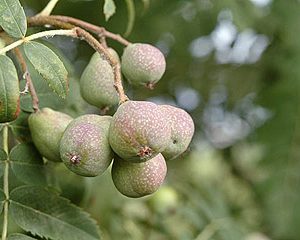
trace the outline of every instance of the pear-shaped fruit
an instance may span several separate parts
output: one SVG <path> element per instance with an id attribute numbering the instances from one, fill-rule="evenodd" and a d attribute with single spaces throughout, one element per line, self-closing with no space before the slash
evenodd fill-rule
<path id="1" fill-rule="evenodd" d="M 18 117 L 20 110 L 20 98 L 19 81 L 16 69 L 11 59 L 4 55 L 0 55 L 0 123 L 9 122 L 14 120 Z"/>
<path id="2" fill-rule="evenodd" d="M 142 197 L 153 193 L 161 186 L 165 178 L 167 172 L 167 168 L 166 163 L 162 155 L 160 154 L 146 162 L 138 163 L 133 163 L 117 158 L 114 161 L 112 168 L 112 177 L 114 184 L 120 193 L 126 196 L 134 198 Z"/>
<path id="3" fill-rule="evenodd" d="M 102 58 L 97 51 L 92 57 L 89 63 L 85 69 L 81 77 L 80 82 L 80 89 L 82 97 L 89 103 L 97 107 L 102 108 L 113 106 L 118 104 L 119 100 L 117 92 L 114 86 L 114 73 L 112 68 L 108 61 Z M 113 49 L 109 49 L 113 57 L 117 58 L 117 53 Z"/>
<path id="4" fill-rule="evenodd" d="M 142 162 L 152 158 L 165 149 L 169 143 L 169 141 L 171 134 L 171 129 L 169 125 L 168 120 L 165 116 L 165 114 L 159 106 L 153 103 L 145 101 L 127 101 L 118 108 L 112 119 L 109 130 L 109 141 L 113 150 L 123 159 L 134 162 Z"/>
<path id="5" fill-rule="evenodd" d="M 104 129 L 104 130 L 108 137 L 109 128 L 112 118 L 111 116 L 107 115 L 100 116 L 95 114 L 86 114 L 76 118 L 79 119 L 80 119 L 80 121 L 93 124 L 97 124 L 99 126 Z"/>
<path id="6" fill-rule="evenodd" d="M 84 115 L 73 120 L 68 126 L 64 133 L 60 143 L 60 152 L 61 158 L 65 165 L 72 171 L 79 175 L 91 177 L 101 174 L 107 169 L 111 162 L 113 157 L 113 154 L 108 141 L 108 131 L 107 122 L 108 118 L 106 117 L 94 115 Z"/>
<path id="7" fill-rule="evenodd" d="M 166 149 L 162 153 L 166 160 L 170 160 L 177 157 L 185 151 L 186 151 L 190 143 L 194 133 L 194 129 L 195 129 L 193 120 L 189 114 L 185 111 L 179 108 L 168 105 L 162 105 L 160 106 L 164 111 L 168 119 L 169 124 L 171 127 L 171 136 L 170 141 Z"/>
<path id="8" fill-rule="evenodd" d="M 28 123 L 31 133 L 32 139 L 36 147 L 42 155 L 49 160 L 59 162 L 57 161 L 61 161 L 60 154 L 60 141 L 64 131 L 68 125 L 73 119 L 73 118 L 66 114 L 53 110 L 49 108 L 43 108 L 37 112 L 30 115 L 28 119 Z"/>
<path id="9" fill-rule="evenodd" d="M 125 76 L 129 82 L 133 85 L 143 85 L 152 89 L 156 83 L 160 80 L 165 71 L 166 67 L 166 62 L 164 56 L 160 50 L 150 44 L 136 43 L 135 44 L 131 44 L 125 48 L 124 52 L 122 56 L 122 71 Z"/>

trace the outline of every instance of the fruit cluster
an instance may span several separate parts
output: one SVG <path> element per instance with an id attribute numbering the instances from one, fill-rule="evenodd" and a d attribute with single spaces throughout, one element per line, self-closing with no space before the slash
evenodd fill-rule
<path id="1" fill-rule="evenodd" d="M 113 161 L 112 170 L 112 179 L 117 189 L 123 194 L 129 197 L 141 197 L 155 192 L 164 181 L 167 171 L 167 166 L 165 160 L 175 159 L 187 149 L 194 133 L 194 122 L 187 112 L 179 108 L 167 105 L 159 105 L 145 101 L 134 101 L 128 100 L 120 105 L 113 116 L 103 116 L 92 114 L 87 114 L 74 119 L 63 113 L 47 108 L 42 109 L 30 115 L 29 120 L 29 126 L 34 144 L 45 158 L 52 161 L 63 161 L 67 168 L 79 175 L 90 177 L 102 174 Z M 121 60 L 122 72 L 129 82 L 135 85 L 143 85 L 151 89 L 162 76 L 165 70 L 165 60 L 163 54 L 156 48 L 148 44 L 131 44 L 125 50 Z M 101 108 L 116 105 L 119 99 L 114 87 L 114 74 L 111 65 L 97 53 L 95 53 L 83 73 L 80 81 L 81 93 L 84 99 L 89 103 Z M 110 53 L 119 61 L 118 55 L 113 49 L 109 49 Z"/>

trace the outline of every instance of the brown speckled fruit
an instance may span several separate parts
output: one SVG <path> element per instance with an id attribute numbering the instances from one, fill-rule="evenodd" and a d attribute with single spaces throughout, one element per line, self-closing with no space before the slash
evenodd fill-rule
<path id="1" fill-rule="evenodd" d="M 165 114 L 159 106 L 153 103 L 145 101 L 127 101 L 120 106 L 112 119 L 109 130 L 109 141 L 113 150 L 123 159 L 134 162 L 140 162 L 147 161 L 161 152 L 168 146 L 171 134 L 171 129 Z"/>
<path id="2" fill-rule="evenodd" d="M 128 197 L 136 198 L 145 196 L 154 193 L 162 184 L 165 178 L 167 171 L 167 167 L 163 156 L 160 154 L 146 162 L 138 163 L 131 163 L 127 161 L 117 158 L 114 161 L 112 168 L 112 178 L 115 185 L 119 192 Z"/>
<path id="3" fill-rule="evenodd" d="M 30 115 L 28 119 L 28 123 L 33 141 L 36 147 L 42 155 L 49 160 L 59 162 L 57 161 L 61 161 L 59 150 L 60 148 L 60 141 L 64 131 L 68 125 L 73 119 L 73 118 L 66 114 L 53 110 L 49 108 L 43 108 L 37 112 Z"/>
<path id="4" fill-rule="evenodd" d="M 161 51 L 157 48 L 149 44 L 135 43 L 136 44 L 131 44 L 125 48 L 124 52 L 122 56 L 122 71 L 125 76 L 129 82 L 133 85 L 143 85 L 152 89 L 156 83 L 160 80 L 165 71 L 166 67 L 166 62 L 164 56 Z"/>
<path id="5" fill-rule="evenodd" d="M 92 114 L 86 114 L 77 118 L 77 120 L 80 119 L 80 121 L 87 123 L 96 124 L 102 128 L 103 128 L 105 132 L 107 135 L 108 137 L 108 134 L 110 123 L 112 119 L 112 117 L 108 115 L 98 116 L 100 115 Z"/>
<path id="6" fill-rule="evenodd" d="M 68 126 L 64 133 L 60 143 L 60 152 L 61 158 L 65 165 L 72 171 L 79 175 L 91 177 L 101 174 L 107 169 L 111 162 L 113 157 L 112 151 L 108 142 L 108 135 L 107 118 L 102 116 L 92 115 L 84 115 L 73 120 Z"/>
<path id="7" fill-rule="evenodd" d="M 160 107 L 163 109 L 169 119 L 169 123 L 171 127 L 171 136 L 170 141 L 166 149 L 162 153 L 166 160 L 170 160 L 177 157 L 185 151 L 186 151 L 190 143 L 194 133 L 194 124 L 193 120 L 189 114 L 185 111 L 179 108 L 168 105 L 161 105 Z"/>
<path id="8" fill-rule="evenodd" d="M 80 89 L 82 97 L 89 103 L 100 108 L 111 107 L 109 106 L 117 105 L 119 101 L 118 95 L 116 90 L 114 86 L 114 75 L 113 70 L 110 64 L 106 60 L 102 58 L 97 51 L 92 57 L 89 63 L 85 69 L 81 77 L 80 82 Z M 113 49 L 109 49 L 109 50 L 114 58 L 117 58 L 117 53 Z"/>

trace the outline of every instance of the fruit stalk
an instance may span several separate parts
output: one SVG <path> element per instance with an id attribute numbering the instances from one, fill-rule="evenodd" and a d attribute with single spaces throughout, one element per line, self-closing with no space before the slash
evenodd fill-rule
<path id="1" fill-rule="evenodd" d="M 15 55 L 19 62 L 21 66 L 22 71 L 26 80 L 26 83 L 28 87 L 32 100 L 32 105 L 35 113 L 36 112 L 39 110 L 39 100 L 34 86 L 29 72 L 27 66 L 26 62 L 19 48 L 15 48 L 14 51 Z"/>
<path id="2" fill-rule="evenodd" d="M 90 30 L 93 32 L 97 32 L 100 37 L 103 33 L 107 34 L 108 33 L 105 29 L 85 22 L 80 20 L 64 16 L 50 16 L 46 17 L 34 17 L 28 18 L 28 24 L 32 26 L 37 26 L 44 25 L 48 24 L 59 28 L 70 29 L 75 31 L 77 36 L 76 37 L 80 39 L 85 41 L 105 58 L 109 63 L 112 67 L 114 71 L 114 85 L 118 93 L 121 104 L 129 100 L 124 91 L 121 78 L 121 67 L 118 61 L 114 59 L 106 48 L 95 38 L 91 34 L 85 30 L 81 28 L 82 27 Z M 110 33 L 109 34 L 110 37 L 117 37 L 115 38 L 122 41 L 126 46 L 129 42 L 123 39 L 114 34 Z M 75 24 L 80 27 L 74 27 Z M 69 22 L 64 22 L 63 20 L 67 21 Z M 72 34 L 71 37 L 75 37 Z"/>
<path id="3" fill-rule="evenodd" d="M 127 101 L 128 99 L 124 91 L 121 78 L 121 68 L 119 62 L 115 59 L 113 57 L 106 48 L 102 46 L 100 42 L 95 39 L 91 34 L 84 30 L 78 27 L 75 27 L 74 29 L 77 35 L 77 37 L 85 41 L 105 58 L 109 63 L 112 67 L 114 72 L 114 85 L 119 96 L 120 101 L 120 105 L 121 104 Z"/>

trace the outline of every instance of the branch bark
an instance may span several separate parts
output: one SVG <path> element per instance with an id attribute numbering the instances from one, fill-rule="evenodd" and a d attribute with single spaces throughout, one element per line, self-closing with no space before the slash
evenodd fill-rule
<path id="1" fill-rule="evenodd" d="M 70 29 L 76 26 L 86 30 L 97 35 L 99 37 L 106 37 L 114 40 L 126 46 L 127 46 L 132 43 L 130 42 L 118 34 L 113 33 L 108 31 L 104 28 L 84 21 L 79 19 L 67 16 L 56 15 L 53 15 L 49 16 L 38 16 L 30 17 L 27 19 L 29 27 L 30 26 L 34 26 L 49 25 L 65 29 Z"/>

